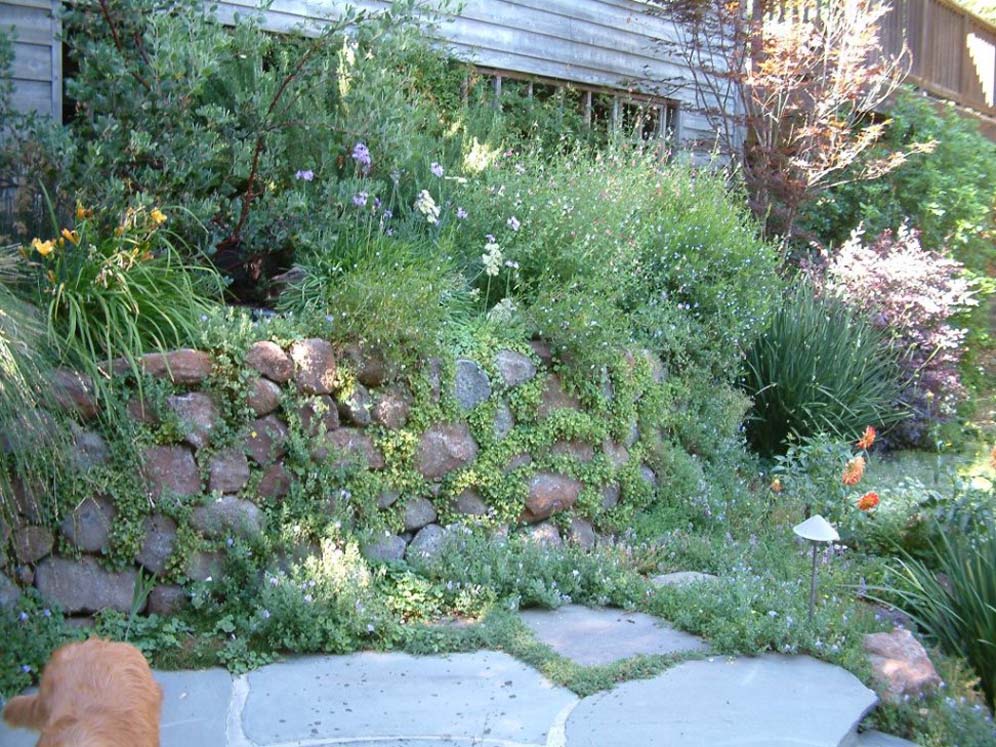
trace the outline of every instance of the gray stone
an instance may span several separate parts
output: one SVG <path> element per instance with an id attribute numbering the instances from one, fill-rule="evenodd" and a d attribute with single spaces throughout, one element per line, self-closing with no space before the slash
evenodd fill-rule
<path id="1" fill-rule="evenodd" d="M 147 613 L 166 616 L 176 614 L 188 606 L 189 600 L 187 593 L 179 585 L 157 585 L 149 592 Z"/>
<path id="2" fill-rule="evenodd" d="M 799 744 L 809 747 L 840 747 L 876 702 L 875 695 L 855 677 L 841 668 L 806 657 L 785 657 L 771 654 L 756 658 L 718 659 L 684 662 L 651 679 L 627 682 L 583 700 L 567 720 L 566 741 L 571 747 L 586 745 L 605 747 L 637 745 L 680 745 L 684 747 L 705 747 L 750 744 L 768 747 L 788 747 Z"/>
<path id="3" fill-rule="evenodd" d="M 719 580 L 715 575 L 693 571 L 683 571 L 658 575 L 650 579 L 651 584 L 659 587 L 670 586 L 681 587 L 693 584 L 704 583 L 709 583 Z"/>
<path id="4" fill-rule="evenodd" d="M 391 367 L 381 352 L 371 348 L 354 344 L 346 346 L 344 352 L 352 370 L 358 381 L 366 387 L 381 387 L 392 375 Z"/>
<path id="5" fill-rule="evenodd" d="M 348 393 L 341 397 L 338 403 L 339 412 L 342 419 L 357 426 L 365 426 L 371 424 L 371 410 L 373 406 L 373 401 L 367 389 L 362 384 L 356 383 Z"/>
<path id="6" fill-rule="evenodd" d="M 545 419 L 555 412 L 563 409 L 580 410 L 580 401 L 574 396 L 569 394 L 564 390 L 559 375 L 551 374 L 545 382 L 538 411 L 539 419 Z"/>
<path id="7" fill-rule="evenodd" d="M 44 526 L 26 526 L 14 530 L 12 538 L 15 556 L 20 563 L 35 563 L 51 553 L 54 543 L 54 539 L 51 531 Z"/>
<path id="8" fill-rule="evenodd" d="M 437 403 L 440 401 L 441 394 L 443 367 L 442 361 L 438 358 L 434 357 L 428 360 L 426 364 L 426 376 L 430 386 L 430 393 L 432 402 Z"/>
<path id="9" fill-rule="evenodd" d="M 479 364 L 469 359 L 457 359 L 453 394 L 462 410 L 468 411 L 487 400 L 491 394 L 491 385 L 487 374 Z"/>
<path id="10" fill-rule="evenodd" d="M 35 574 L 34 567 L 30 565 L 20 565 L 15 568 L 14 576 L 14 580 L 23 587 L 27 588 L 34 585 Z"/>
<path id="11" fill-rule="evenodd" d="M 542 522 L 531 526 L 524 530 L 524 537 L 529 541 L 546 548 L 555 548 L 563 546 L 563 541 L 556 526 L 549 522 Z"/>
<path id="12" fill-rule="evenodd" d="M 268 379 L 279 384 L 286 383 L 293 376 L 294 366 L 292 359 L 275 343 L 268 341 L 255 342 L 246 355 L 246 363 Z"/>
<path id="13" fill-rule="evenodd" d="M 523 452 L 513 456 L 503 470 L 505 474 L 508 474 L 523 467 L 529 466 L 533 461 L 532 457 L 529 453 Z"/>
<path id="14" fill-rule="evenodd" d="M 392 489 L 385 489 L 378 495 L 377 504 L 378 508 L 382 509 L 386 509 L 393 505 L 400 497 L 400 492 Z"/>
<path id="15" fill-rule="evenodd" d="M 166 672 L 156 670 L 153 675 L 163 690 L 163 700 L 161 722 L 161 743 L 162 747 L 245 747 L 245 742 L 230 741 L 227 720 L 233 696 L 232 677 L 226 670 L 216 668 L 207 670 Z"/>
<path id="16" fill-rule="evenodd" d="M 577 605 L 566 605 L 555 610 L 527 610 L 520 613 L 522 620 L 533 632 L 536 637 L 559 654 L 583 666 L 603 665 L 641 655 L 670 655 L 704 651 L 707 647 L 699 638 L 673 629 L 665 623 L 647 614 L 604 608 L 589 608 Z M 648 744 L 655 742 L 637 742 L 631 744 Z"/>
<path id="17" fill-rule="evenodd" d="M 397 389 L 384 392 L 378 396 L 372 411 L 372 417 L 375 422 L 391 430 L 399 429 L 405 426 L 409 418 L 411 406 L 408 396 L 402 391 Z"/>
<path id="18" fill-rule="evenodd" d="M 138 396 L 134 396 L 128 402 L 125 408 L 130 418 L 136 422 L 151 426 L 157 426 L 160 422 L 160 418 L 151 402 Z"/>
<path id="19" fill-rule="evenodd" d="M 177 533 L 177 526 L 174 520 L 161 514 L 154 514 L 144 519 L 144 537 L 142 546 L 136 558 L 139 563 L 150 572 L 162 575 L 165 571 L 167 562 L 174 551 Z"/>
<path id="20" fill-rule="evenodd" d="M 230 448 L 221 451 L 214 455 L 209 464 L 209 490 L 213 492 L 237 493 L 243 489 L 248 482 L 250 475 L 249 465 L 246 456 L 241 449 Z"/>
<path id="21" fill-rule="evenodd" d="M 370 436 L 360 430 L 352 428 L 342 428 L 326 434 L 321 443 L 312 450 L 312 458 L 318 461 L 323 461 L 333 456 L 330 466 L 334 469 L 339 469 L 350 466 L 364 466 L 373 470 L 382 469 L 385 464 L 383 455 L 374 445 Z"/>
<path id="22" fill-rule="evenodd" d="M 509 388 L 513 388 L 530 380 L 535 377 L 537 370 L 535 365 L 530 358 L 520 353 L 509 350 L 501 350 L 496 355 L 494 364 L 505 386 Z"/>
<path id="23" fill-rule="evenodd" d="M 159 498 L 166 494 L 173 494 L 184 497 L 201 494 L 201 481 L 199 471 L 191 452 L 183 446 L 155 446 L 144 449 L 142 460 L 142 473 L 152 498 Z"/>
<path id="24" fill-rule="evenodd" d="M 852 747 L 918 747 L 915 743 L 901 738 L 885 734 L 875 730 L 870 730 L 860 734 Z"/>
<path id="25" fill-rule="evenodd" d="M 618 469 L 625 465 L 629 459 L 629 453 L 625 446 L 616 443 L 610 439 L 605 439 L 602 444 L 602 450 L 612 466 Z"/>
<path id="26" fill-rule="evenodd" d="M 454 502 L 453 508 L 456 513 L 471 516 L 482 516 L 488 514 L 488 507 L 484 500 L 474 490 L 468 489 L 458 495 Z"/>
<path id="27" fill-rule="evenodd" d="M 872 667 L 873 675 L 885 690 L 885 697 L 894 701 L 901 701 L 904 696 L 915 697 L 935 689 L 940 685 L 941 680 L 924 648 L 908 629 L 896 628 L 891 632 L 864 635 L 863 645 Z"/>
<path id="28" fill-rule="evenodd" d="M 297 410 L 304 434 L 310 437 L 322 436 L 326 432 L 334 430 L 340 426 L 339 413 L 335 400 L 329 395 L 318 395 L 311 398 Z"/>
<path id="29" fill-rule="evenodd" d="M 247 399 L 247 404 L 257 417 L 263 417 L 273 412 L 280 406 L 282 390 L 279 385 L 267 379 L 259 377 L 252 381 Z"/>
<path id="30" fill-rule="evenodd" d="M 270 415 L 254 421 L 250 424 L 245 446 L 246 453 L 258 464 L 267 465 L 281 458 L 286 452 L 286 444 L 289 433 L 286 425 L 275 415 Z"/>
<path id="31" fill-rule="evenodd" d="M 551 452 L 556 455 L 562 455 L 584 463 L 590 462 L 594 457 L 594 447 L 590 444 L 575 439 L 570 441 L 557 441 L 551 448 Z"/>
<path id="32" fill-rule="evenodd" d="M 406 548 L 406 542 L 401 536 L 387 534 L 363 544 L 361 548 L 361 554 L 370 562 L 397 562 L 403 559 Z"/>
<path id="33" fill-rule="evenodd" d="M 312 338 L 295 342 L 291 348 L 290 353 L 295 369 L 295 380 L 299 389 L 306 394 L 329 394 L 333 392 L 336 381 L 337 364 L 332 346 L 325 340 Z"/>
<path id="34" fill-rule="evenodd" d="M 11 481 L 11 486 L 13 494 L 13 502 L 18 514 L 29 522 L 42 522 L 42 517 L 41 507 L 47 494 L 45 486 L 39 483 L 31 482 L 27 483 L 18 476 L 13 474 Z"/>
<path id="35" fill-rule="evenodd" d="M 640 434 L 638 423 L 634 419 L 629 425 L 628 431 L 623 443 L 626 448 L 631 448 L 639 440 Z"/>
<path id="36" fill-rule="evenodd" d="M 72 460 L 77 470 L 85 472 L 95 467 L 105 465 L 110 460 L 110 452 L 105 440 L 99 433 L 74 427 L 74 442 Z"/>
<path id="37" fill-rule="evenodd" d="M 190 349 L 181 349 L 163 354 L 155 353 L 145 355 L 140 360 L 140 366 L 145 373 L 157 378 L 166 378 L 175 384 L 186 385 L 195 385 L 203 383 L 212 373 L 213 363 L 211 356 L 206 353 Z"/>
<path id="38" fill-rule="evenodd" d="M 604 509 L 609 509 L 613 508 L 618 504 L 620 496 L 620 489 L 619 485 L 614 483 L 603 486 L 602 491 L 602 505 Z"/>
<path id="39" fill-rule="evenodd" d="M 78 560 L 55 557 L 47 558 L 39 564 L 35 576 L 35 582 L 39 592 L 46 601 L 57 604 L 67 613 L 96 612 L 107 607 L 126 613 L 131 610 L 136 574 L 134 570 L 115 573 L 104 570 L 93 557 L 84 556 Z"/>
<path id="40" fill-rule="evenodd" d="M 657 488 L 657 477 L 654 471 L 648 466 L 644 464 L 640 466 L 640 478 L 652 488 Z"/>
<path id="41" fill-rule="evenodd" d="M 477 456 L 478 448 L 470 433 L 467 424 L 462 422 L 453 424 L 436 424 L 423 434 L 416 455 L 416 465 L 420 473 L 429 480 L 438 479 L 450 472 L 471 463 Z"/>
<path id="42" fill-rule="evenodd" d="M 17 604 L 21 596 L 20 588 L 4 574 L 0 572 L 0 610 L 4 610 L 10 608 Z"/>
<path id="43" fill-rule="evenodd" d="M 92 381 L 89 376 L 67 369 L 57 369 L 49 374 L 53 404 L 62 410 L 75 413 L 85 419 L 93 418 L 101 411 L 96 398 Z"/>
<path id="44" fill-rule="evenodd" d="M 188 559 L 184 569 L 188 577 L 195 581 L 206 582 L 218 580 L 222 576 L 224 565 L 223 555 L 218 552 L 211 552 L 199 551 L 192 554 Z"/>
<path id="45" fill-rule="evenodd" d="M 541 472 L 534 475 L 530 480 L 528 486 L 528 492 L 523 519 L 530 523 L 536 522 L 547 518 L 556 512 L 570 507 L 578 500 L 582 486 L 579 481 L 564 475 L 546 472 Z"/>
<path id="46" fill-rule="evenodd" d="M 94 553 L 99 552 L 107 547 L 109 534 L 115 513 L 113 505 L 106 497 L 99 496 L 85 499 L 64 519 L 60 526 L 61 533 L 76 547 L 81 551 Z"/>
<path id="47" fill-rule="evenodd" d="M 199 506 L 193 510 L 190 521 L 192 526 L 209 537 L 220 537 L 232 534 L 244 537 L 251 537 L 259 534 L 263 529 L 264 516 L 258 507 L 250 501 L 231 496 L 223 496 L 203 506 Z"/>
<path id="48" fill-rule="evenodd" d="M 437 517 L 437 513 L 432 503 L 428 500 L 424 498 L 415 498 L 407 501 L 404 508 L 404 525 L 405 531 L 416 531 L 429 524 L 433 523 Z"/>
<path id="49" fill-rule="evenodd" d="M 429 524 L 421 529 L 416 533 L 407 549 L 406 556 L 409 560 L 432 560 L 440 554 L 447 538 L 447 531 L 437 524 Z"/>
<path id="50" fill-rule="evenodd" d="M 515 423 L 513 414 L 506 401 L 501 401 L 497 406 L 494 419 L 494 432 L 495 436 L 498 440 L 502 440 L 513 430 Z"/>
<path id="51" fill-rule="evenodd" d="M 167 403 L 169 407 L 179 418 L 185 442 L 198 449 L 202 448 L 209 443 L 213 432 L 220 417 L 218 409 L 209 395 L 201 392 L 191 392 L 183 395 L 174 395 L 167 398 Z"/>
<path id="52" fill-rule="evenodd" d="M 280 499 L 284 497 L 289 493 L 291 485 L 291 477 L 285 468 L 283 464 L 278 462 L 269 467 L 261 478 L 257 489 L 257 493 L 261 498 L 268 499 Z"/>
<path id="53" fill-rule="evenodd" d="M 348 656 L 295 658 L 247 674 L 249 693 L 241 722 L 250 744 L 367 745 L 371 747 L 428 747 L 483 745 L 490 747 L 546 745 L 558 715 L 578 700 L 573 694 L 548 682 L 533 669 L 500 652 L 457 653 L 444 657 L 413 657 L 406 654 L 367 652 Z M 224 738 L 211 744 L 224 745 Z"/>
<path id="54" fill-rule="evenodd" d="M 584 549 L 592 549 L 596 543 L 596 535 L 593 527 L 591 523 L 578 517 L 572 517 L 568 532 L 568 538 L 570 542 Z"/>
<path id="55" fill-rule="evenodd" d="M 541 340 L 532 340 L 529 344 L 533 352 L 541 361 L 545 365 L 549 366 L 553 361 L 553 354 L 549 344 L 545 341 Z"/>

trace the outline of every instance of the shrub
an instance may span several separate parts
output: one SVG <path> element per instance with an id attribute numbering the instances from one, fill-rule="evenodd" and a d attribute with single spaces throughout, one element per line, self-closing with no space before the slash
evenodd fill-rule
<path id="1" fill-rule="evenodd" d="M 895 424 L 905 415 L 897 406 L 900 392 L 900 372 L 883 336 L 866 321 L 834 297 L 818 298 L 809 284 L 803 283 L 788 295 L 783 306 L 774 315 L 767 329 L 747 353 L 741 385 L 755 403 L 747 421 L 747 437 L 754 449 L 768 456 L 784 450 L 790 439 L 806 438 L 822 433 L 847 441 L 869 424 L 880 426 Z"/>
<path id="2" fill-rule="evenodd" d="M 835 298 L 863 316 L 880 332 L 899 363 L 904 383 L 900 399 L 912 411 L 912 417 L 899 425 L 889 436 L 893 444 L 926 445 L 933 425 L 949 419 L 956 414 L 956 405 L 965 393 L 958 374 L 966 331 L 951 326 L 952 317 L 975 304 L 971 284 L 963 277 L 962 264 L 920 247 L 920 233 L 903 228 L 896 232 L 886 231 L 871 243 L 866 245 L 857 234 L 833 254 L 817 281 L 821 295 Z"/>

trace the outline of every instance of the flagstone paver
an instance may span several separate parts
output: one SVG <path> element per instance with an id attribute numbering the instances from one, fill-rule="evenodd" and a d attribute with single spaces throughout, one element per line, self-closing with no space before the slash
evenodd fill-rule
<path id="1" fill-rule="evenodd" d="M 873 730 L 862 733 L 852 744 L 856 747 L 917 747 L 915 743 L 901 738 L 889 735 Z"/>
<path id="2" fill-rule="evenodd" d="M 650 615 L 605 608 L 588 608 L 576 605 L 567 605 L 554 610 L 528 610 L 521 613 L 521 618 L 539 640 L 553 648 L 557 653 L 581 665 L 603 665 L 640 655 L 665 655 L 704 651 L 708 648 L 700 638 L 676 630 Z"/>

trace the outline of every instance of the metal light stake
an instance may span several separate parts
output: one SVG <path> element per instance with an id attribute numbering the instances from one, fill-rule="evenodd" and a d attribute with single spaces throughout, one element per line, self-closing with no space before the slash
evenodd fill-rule
<path id="1" fill-rule="evenodd" d="M 820 515 L 815 515 L 794 527 L 792 532 L 812 543 L 812 569 L 808 619 L 811 624 L 813 620 L 816 596 L 817 570 L 817 554 L 819 544 L 838 541 L 839 535 L 836 529 Z"/>

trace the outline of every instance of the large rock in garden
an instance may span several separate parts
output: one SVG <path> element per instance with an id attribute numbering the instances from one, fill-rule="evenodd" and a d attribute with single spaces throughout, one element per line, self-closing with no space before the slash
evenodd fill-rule
<path id="1" fill-rule="evenodd" d="M 268 341 L 255 342 L 246 355 L 246 363 L 268 379 L 279 384 L 285 383 L 291 379 L 294 371 L 294 364 L 291 358 L 275 343 Z"/>
<path id="2" fill-rule="evenodd" d="M 554 444 L 551 449 L 551 454 L 566 456 L 575 460 L 586 463 L 591 461 L 594 457 L 594 447 L 590 444 L 575 439 L 570 441 L 559 441 Z"/>
<path id="3" fill-rule="evenodd" d="M 155 446 L 144 449 L 142 457 L 142 473 L 150 493 L 155 499 L 169 493 L 181 496 L 191 496 L 201 493 L 201 481 L 198 468 L 191 452 L 183 446 Z"/>
<path id="4" fill-rule="evenodd" d="M 183 395 L 174 395 L 167 398 L 167 403 L 169 407 L 179 418 L 184 435 L 185 442 L 198 449 L 202 448 L 209 443 L 213 432 L 220 417 L 218 409 L 209 395 L 201 392 L 193 392 Z"/>
<path id="5" fill-rule="evenodd" d="M 864 635 L 864 649 L 868 653 L 874 676 L 886 690 L 886 697 L 895 700 L 900 700 L 905 696 L 914 697 L 940 686 L 941 680 L 923 647 L 907 629 L 897 628 L 890 633 L 879 633 Z"/>
<path id="6" fill-rule="evenodd" d="M 273 412 L 280 406 L 281 394 L 282 390 L 277 384 L 264 378 L 256 378 L 251 383 L 247 400 L 247 404 L 257 417 L 262 417 Z"/>
<path id="7" fill-rule="evenodd" d="M 11 485 L 14 507 L 19 515 L 29 522 L 42 522 L 42 506 L 48 494 L 47 489 L 39 483 L 33 482 L 26 482 L 15 474 L 11 480 Z"/>
<path id="8" fill-rule="evenodd" d="M 575 410 L 580 410 L 580 402 L 576 397 L 566 392 L 558 375 L 552 373 L 545 382 L 538 410 L 539 419 L 545 419 L 558 410 L 566 409 Z"/>
<path id="9" fill-rule="evenodd" d="M 383 455 L 374 445 L 370 436 L 360 430 L 352 428 L 341 428 L 326 435 L 322 440 L 321 444 L 312 450 L 312 458 L 317 461 L 325 461 L 331 454 L 336 456 L 331 463 L 332 469 L 338 469 L 349 466 L 362 465 L 374 470 L 383 468 L 385 464 Z"/>
<path id="10" fill-rule="evenodd" d="M 152 402 L 136 395 L 129 400 L 126 406 L 126 410 L 130 418 L 136 422 L 151 426 L 157 426 L 160 422 L 160 418 L 154 407 Z"/>
<path id="11" fill-rule="evenodd" d="M 155 514 L 144 519 L 144 537 L 142 547 L 135 559 L 150 572 L 162 575 L 166 569 L 166 563 L 174 551 L 177 535 L 177 526 L 174 520 L 161 514 Z"/>
<path id="12" fill-rule="evenodd" d="M 95 396 L 92 380 L 87 376 L 78 372 L 66 369 L 58 369 L 50 373 L 50 384 L 54 404 L 63 410 L 76 413 L 85 419 L 93 418 L 99 413 L 100 408 Z"/>
<path id="13" fill-rule="evenodd" d="M 400 498 L 400 492 L 397 490 L 388 488 L 381 491 L 377 499 L 377 504 L 378 508 L 383 509 L 389 508 L 392 505 Z"/>
<path id="14" fill-rule="evenodd" d="M 694 571 L 680 571 L 658 575 L 651 578 L 650 581 L 653 585 L 660 587 L 668 586 L 681 587 L 699 583 L 709 583 L 719 580 L 716 576 L 711 574 Z"/>
<path id="15" fill-rule="evenodd" d="M 346 347 L 344 353 L 357 380 L 366 387 L 379 387 L 389 380 L 392 374 L 391 368 L 384 356 L 378 351 L 353 344 Z"/>
<path id="16" fill-rule="evenodd" d="M 404 525 L 405 531 L 414 532 L 435 521 L 437 517 L 437 513 L 431 501 L 424 498 L 416 498 L 407 502 L 404 508 Z"/>
<path id="17" fill-rule="evenodd" d="M 61 532 L 75 547 L 84 552 L 96 553 L 107 547 L 109 534 L 115 511 L 110 500 L 101 496 L 87 498 L 65 517 L 60 526 Z"/>
<path id="18" fill-rule="evenodd" d="M 267 499 L 277 499 L 285 497 L 290 492 L 291 482 L 291 477 L 283 465 L 284 464 L 278 462 L 269 467 L 260 480 L 257 491 L 258 495 L 262 498 Z"/>
<path id="19" fill-rule="evenodd" d="M 651 488 L 656 488 L 658 483 L 656 473 L 647 465 L 644 464 L 640 466 L 639 474 L 642 480 Z"/>
<path id="20" fill-rule="evenodd" d="M 390 389 L 377 397 L 371 414 L 375 422 L 391 430 L 402 428 L 407 422 L 410 412 L 411 405 L 408 395 L 399 389 Z"/>
<path id="21" fill-rule="evenodd" d="M 453 509 L 456 513 L 468 516 L 482 516 L 488 514 L 488 507 L 484 500 L 473 490 L 467 489 L 458 495 L 454 502 Z"/>
<path id="22" fill-rule="evenodd" d="M 157 378 L 165 378 L 176 384 L 185 385 L 195 385 L 203 383 L 212 373 L 213 363 L 211 356 L 204 352 L 191 349 L 181 349 L 163 354 L 155 353 L 145 355 L 140 360 L 140 367 L 146 373 Z"/>
<path id="23" fill-rule="evenodd" d="M 436 558 L 441 552 L 447 538 L 447 531 L 437 524 L 429 524 L 418 531 L 407 548 L 406 555 L 407 560 L 430 560 Z"/>
<path id="24" fill-rule="evenodd" d="M 181 611 L 187 606 L 189 601 L 187 593 L 179 585 L 158 585 L 151 590 L 148 599 L 148 613 L 165 616 L 175 614 Z"/>
<path id="25" fill-rule="evenodd" d="M 437 424 L 426 431 L 423 435 L 416 454 L 416 467 L 422 475 L 431 480 L 438 479 L 450 472 L 471 463 L 477 457 L 478 447 L 471 435 L 467 423 L 456 423 L 454 424 Z"/>
<path id="26" fill-rule="evenodd" d="M 213 492 L 232 493 L 238 493 L 247 485 L 250 475 L 250 471 L 248 461 L 241 449 L 230 448 L 221 451 L 214 455 L 209 464 L 209 490 Z"/>
<path id="27" fill-rule="evenodd" d="M 498 440 L 502 440 L 513 430 L 515 423 L 513 414 L 506 401 L 500 401 L 496 410 L 494 420 L 494 432 L 495 436 Z"/>
<path id="28" fill-rule="evenodd" d="M 190 519 L 191 525 L 209 537 L 219 537 L 231 534 L 247 537 L 258 535 L 262 531 L 264 516 L 258 507 L 250 501 L 231 496 L 223 496 L 205 505 L 195 508 Z"/>
<path id="29" fill-rule="evenodd" d="M 191 580 L 203 582 L 219 580 L 224 569 L 224 562 L 223 555 L 218 552 L 211 552 L 199 551 L 192 554 L 188 559 L 184 569 L 187 575 Z"/>
<path id="30" fill-rule="evenodd" d="M 54 543 L 54 539 L 51 531 L 44 526 L 26 526 L 15 530 L 12 536 L 15 556 L 20 563 L 35 563 L 51 553 Z"/>
<path id="31" fill-rule="evenodd" d="M 333 348 L 326 340 L 312 338 L 295 342 L 291 348 L 290 353 L 295 369 L 295 380 L 300 391 L 306 394 L 329 394 L 333 392 L 336 380 L 337 364 Z"/>
<path id="32" fill-rule="evenodd" d="M 596 534 L 591 523 L 578 517 L 572 517 L 568 532 L 568 539 L 574 544 L 584 549 L 592 549 L 596 543 Z"/>
<path id="33" fill-rule="evenodd" d="M 35 577 L 35 583 L 41 596 L 50 603 L 59 605 L 65 613 L 96 612 L 106 607 L 125 613 L 130 612 L 137 572 L 133 570 L 115 573 L 104 570 L 93 557 L 84 556 L 78 560 L 55 557 L 48 558 L 39 565 Z"/>
<path id="34" fill-rule="evenodd" d="M 603 452 L 613 467 L 618 469 L 626 464 L 629 459 L 629 453 L 625 446 L 616 443 L 610 439 L 605 439 L 602 444 L 602 448 Z"/>
<path id="35" fill-rule="evenodd" d="M 531 523 L 537 522 L 549 517 L 556 512 L 570 507 L 577 501 L 583 485 L 578 481 L 564 475 L 546 472 L 541 472 L 534 475 L 529 481 L 525 512 L 523 518 L 526 522 Z"/>
<path id="36" fill-rule="evenodd" d="M 281 458 L 286 452 L 286 444 L 288 436 L 287 426 L 275 415 L 269 415 L 251 422 L 245 445 L 245 452 L 257 463 L 261 465 L 267 465 Z"/>
<path id="37" fill-rule="evenodd" d="M 553 548 L 563 546 L 563 541 L 556 526 L 548 522 L 543 522 L 526 528 L 524 535 L 526 539 L 542 547 Z"/>
<path id="38" fill-rule="evenodd" d="M 513 388 L 530 380 L 535 377 L 537 370 L 535 365 L 529 357 L 520 353 L 509 350 L 501 350 L 496 355 L 494 363 L 504 385 L 509 388 Z"/>
<path id="39" fill-rule="evenodd" d="M 371 410 L 373 406 L 373 401 L 367 389 L 361 384 L 355 384 L 349 392 L 339 400 L 338 407 L 340 415 L 345 421 L 358 426 L 365 426 L 371 424 Z"/>
<path id="40" fill-rule="evenodd" d="M 402 560 L 405 554 L 406 548 L 405 540 L 400 536 L 388 534 L 365 543 L 361 548 L 361 553 L 368 561 L 377 562 L 396 562 Z"/>
<path id="41" fill-rule="evenodd" d="M 338 408 L 334 399 L 328 395 L 318 395 L 308 399 L 297 411 L 304 434 L 311 437 L 320 436 L 329 431 L 337 429 L 340 425 Z"/>
<path id="42" fill-rule="evenodd" d="M 457 359 L 454 383 L 454 396 L 462 410 L 470 410 L 488 399 L 491 394 L 491 385 L 487 374 L 479 364 L 469 359 Z"/>
<path id="43" fill-rule="evenodd" d="M 109 461 L 110 453 L 106 442 L 100 434 L 92 431 L 74 427 L 74 442 L 72 456 L 73 464 L 79 472 L 86 472 L 94 467 L 104 465 Z"/>
<path id="44" fill-rule="evenodd" d="M 5 575 L 0 572 L 0 611 L 14 607 L 20 599 L 21 592 L 18 586 Z"/>
<path id="45" fill-rule="evenodd" d="M 553 361 L 553 353 L 549 344 L 543 340 L 532 340 L 529 344 L 535 355 L 541 360 L 543 364 L 549 366 Z"/>

